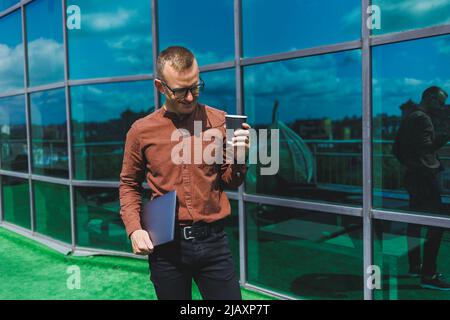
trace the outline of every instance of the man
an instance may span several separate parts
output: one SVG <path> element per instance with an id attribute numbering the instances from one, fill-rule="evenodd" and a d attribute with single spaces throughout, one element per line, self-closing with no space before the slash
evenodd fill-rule
<path id="1" fill-rule="evenodd" d="M 158 299 L 191 299 L 191 283 L 195 280 L 204 299 L 240 300 L 241 296 L 239 283 L 235 272 L 227 237 L 224 228 L 223 219 L 231 213 L 230 204 L 223 187 L 237 187 L 243 182 L 247 169 L 246 165 L 227 161 L 221 164 L 209 164 L 202 158 L 199 164 L 195 161 L 173 161 L 173 150 L 180 141 L 171 141 L 173 133 L 179 131 L 188 132 L 187 138 L 190 146 L 195 137 L 195 123 L 201 123 L 202 135 L 209 130 L 219 130 L 223 135 L 223 140 L 219 142 L 224 149 L 230 151 L 226 148 L 225 119 L 225 112 L 198 103 L 199 94 L 204 85 L 203 81 L 199 78 L 199 69 L 196 59 L 188 49 L 176 46 L 167 48 L 158 55 L 155 85 L 159 92 L 164 95 L 166 100 L 163 107 L 149 115 L 136 121 L 127 133 L 123 163 L 120 179 L 120 192 L 121 214 L 135 254 L 148 255 L 151 277 Z M 151 190 L 151 198 L 162 195 L 172 190 L 177 191 L 177 220 L 175 240 L 169 243 L 154 247 L 148 233 L 142 229 L 140 218 L 142 183 L 145 177 Z M 239 155 L 239 150 L 247 155 L 249 147 L 249 125 L 245 123 L 241 129 L 235 131 L 231 144 Z M 202 140 L 201 145 L 206 148 L 209 142 Z"/>
<path id="2" fill-rule="evenodd" d="M 429 214 L 442 214 L 441 192 L 439 182 L 439 176 L 444 169 L 436 152 L 448 143 L 450 136 L 450 120 L 445 105 L 448 94 L 439 87 L 434 86 L 425 90 L 422 95 L 422 99 L 419 105 L 411 104 L 404 110 L 404 115 L 394 145 L 393 151 L 397 158 L 406 168 L 404 179 L 404 185 L 409 194 L 409 206 L 411 211 L 422 212 Z M 450 290 L 450 283 L 446 281 L 442 274 L 437 272 L 437 258 L 444 229 L 436 227 L 429 227 L 424 246 L 423 263 L 421 263 L 421 246 L 420 242 L 422 226 L 409 224 L 407 230 L 409 253 L 409 275 L 414 276 L 421 276 L 421 287 L 442 290 Z"/>

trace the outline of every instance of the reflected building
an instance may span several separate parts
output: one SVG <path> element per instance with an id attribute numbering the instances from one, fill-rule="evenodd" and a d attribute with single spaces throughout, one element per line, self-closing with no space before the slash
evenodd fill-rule
<path id="1" fill-rule="evenodd" d="M 172 45 L 186 46 L 196 54 L 206 86 L 200 97 L 201 102 L 233 114 L 246 114 L 253 129 L 279 129 L 279 169 L 274 175 L 261 175 L 265 163 L 251 164 L 243 188 L 226 190 L 231 200 L 232 211 L 226 226 L 241 284 L 282 298 L 305 299 L 450 299 L 449 291 L 420 288 L 420 279 L 409 274 L 408 255 L 429 240 L 424 231 L 432 225 L 444 229 L 437 261 L 437 270 L 449 276 L 450 235 L 450 149 L 446 143 L 437 153 L 445 169 L 439 179 L 443 207 L 440 212 L 418 211 L 409 206 L 409 196 L 403 181 L 405 169 L 394 156 L 392 148 L 403 117 L 419 103 L 423 90 L 435 84 L 450 93 L 449 24 L 450 0 L 439 1 L 431 7 L 426 0 L 409 1 L 372 0 L 382 10 L 382 29 L 363 30 L 364 0 L 287 1 L 280 6 L 280 1 L 197 0 L 190 2 L 189 28 L 185 24 L 184 0 L 134 0 L 132 8 L 126 0 L 95 1 L 87 0 L 0 0 L 0 221 L 2 227 L 27 234 L 34 239 L 54 247 L 112 254 L 131 254 L 130 244 L 119 216 L 118 184 L 126 135 L 133 122 L 161 107 L 165 100 L 154 89 L 154 53 Z M 381 285 L 373 290 L 366 287 L 365 270 L 369 261 L 381 269 Z M 252 152 L 271 151 L 269 136 L 263 144 L 252 145 Z M 410 236 L 409 225 L 417 225 L 423 232 Z M 148 186 L 144 186 L 143 199 L 148 200 Z M 362 45 L 370 37 L 369 48 Z"/>

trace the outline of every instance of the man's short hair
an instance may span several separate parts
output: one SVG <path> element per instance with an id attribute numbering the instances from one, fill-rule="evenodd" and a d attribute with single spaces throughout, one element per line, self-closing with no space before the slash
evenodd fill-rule
<path id="1" fill-rule="evenodd" d="M 442 92 L 447 99 L 448 95 L 442 88 L 435 86 L 431 86 L 424 91 L 422 95 L 422 102 L 426 102 L 432 100 L 430 99 L 437 97 Z"/>
<path id="2" fill-rule="evenodd" d="M 160 79 L 164 79 L 163 72 L 164 68 L 167 63 L 177 71 L 181 71 L 186 70 L 192 67 L 195 58 L 192 52 L 188 49 L 184 47 L 180 46 L 171 46 L 162 51 L 158 56 L 157 61 L 157 71 L 156 76 Z"/>

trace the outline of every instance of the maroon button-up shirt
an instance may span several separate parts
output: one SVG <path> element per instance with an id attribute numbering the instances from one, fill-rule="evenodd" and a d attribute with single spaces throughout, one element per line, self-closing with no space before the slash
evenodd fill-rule
<path id="1" fill-rule="evenodd" d="M 177 191 L 177 213 L 179 221 L 199 221 L 212 222 L 228 216 L 231 212 L 230 203 L 223 189 L 226 185 L 231 188 L 241 185 L 245 177 L 247 169 L 246 165 L 234 164 L 224 160 L 222 164 L 208 164 L 203 158 L 194 160 L 194 121 L 201 121 L 201 136 L 209 129 L 221 130 L 222 138 L 223 154 L 225 159 L 225 112 L 202 104 L 198 104 L 195 111 L 181 119 L 177 115 L 162 108 L 134 122 L 127 134 L 119 188 L 121 209 L 120 213 L 129 237 L 134 230 L 142 229 L 140 217 L 142 204 L 142 184 L 145 178 L 150 188 L 150 199 L 173 190 Z M 172 141 L 172 132 L 183 129 L 190 133 L 184 138 L 192 145 L 191 161 L 175 162 L 171 156 L 175 146 L 180 146 L 181 137 L 179 141 Z M 206 141 L 202 139 L 195 142 L 201 141 L 203 150 L 215 140 Z"/>

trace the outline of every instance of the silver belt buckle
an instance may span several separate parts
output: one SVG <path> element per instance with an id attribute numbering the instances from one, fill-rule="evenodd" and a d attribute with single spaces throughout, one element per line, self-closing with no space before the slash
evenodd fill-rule
<path id="1" fill-rule="evenodd" d="M 193 227 L 189 226 L 188 227 L 184 227 L 183 230 L 183 235 L 186 240 L 194 239 L 196 237 L 191 237 L 193 236 L 189 237 L 187 236 L 186 231 L 188 228 L 190 229 Z"/>

